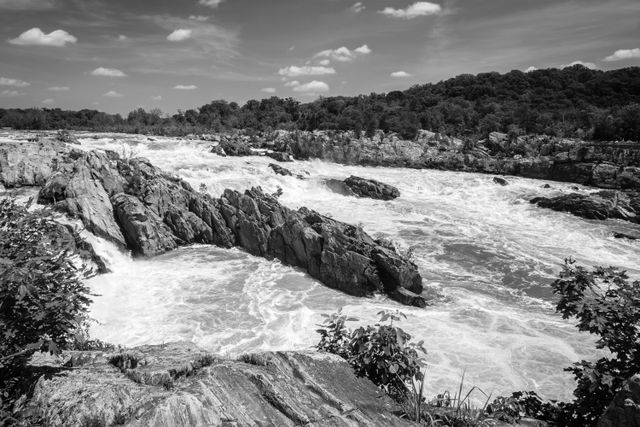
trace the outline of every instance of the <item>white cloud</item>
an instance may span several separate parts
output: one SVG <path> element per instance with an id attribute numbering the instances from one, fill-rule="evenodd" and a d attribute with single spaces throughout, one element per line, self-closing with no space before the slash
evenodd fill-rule
<path id="1" fill-rule="evenodd" d="M 55 86 L 47 88 L 50 91 L 58 92 L 65 91 L 69 91 L 70 89 L 69 87 L 65 86 Z"/>
<path id="2" fill-rule="evenodd" d="M 336 49 L 330 49 L 321 51 L 314 55 L 314 58 L 322 57 L 331 59 L 340 62 L 348 62 L 353 60 L 359 55 L 365 55 L 371 53 L 371 49 L 365 44 L 353 50 L 353 51 L 348 48 L 344 46 Z"/>
<path id="3" fill-rule="evenodd" d="M 191 20 L 201 22 L 205 22 L 209 20 L 209 18 L 208 16 L 200 15 L 190 15 L 189 18 Z"/>
<path id="4" fill-rule="evenodd" d="M 35 27 L 22 33 L 21 35 L 14 39 L 9 40 L 9 43 L 16 45 L 32 45 L 47 46 L 64 47 L 68 43 L 72 44 L 77 42 L 77 38 L 65 31 L 60 29 L 53 31 L 46 35 L 40 28 Z"/>
<path id="5" fill-rule="evenodd" d="M 42 104 L 49 105 L 53 104 L 56 102 L 53 99 L 49 98 L 44 100 L 43 99 Z"/>
<path id="6" fill-rule="evenodd" d="M 386 7 L 378 13 L 391 17 L 407 19 L 411 19 L 422 16 L 427 16 L 440 14 L 442 10 L 441 6 L 437 4 L 429 2 L 420 1 L 413 4 L 404 9 L 395 9 L 391 7 Z"/>
<path id="7" fill-rule="evenodd" d="M 318 61 L 318 64 L 322 66 L 326 66 L 330 65 L 331 61 L 328 59 L 325 59 Z"/>
<path id="8" fill-rule="evenodd" d="M 640 48 L 635 48 L 633 49 L 623 49 L 617 50 L 611 55 L 604 58 L 604 62 L 605 61 L 609 62 L 629 59 L 640 58 Z"/>
<path id="9" fill-rule="evenodd" d="M 54 0 L 0 0 L 0 8 L 4 9 L 17 10 L 40 10 L 51 9 L 55 7 Z"/>
<path id="10" fill-rule="evenodd" d="M 289 77 L 307 76 L 318 75 L 322 75 L 335 74 L 335 70 L 331 67 L 319 66 L 304 66 L 300 67 L 296 66 L 291 66 L 280 69 L 278 72 L 279 75 Z"/>
<path id="11" fill-rule="evenodd" d="M 180 84 L 175 86 L 174 85 L 174 89 L 179 90 L 195 90 L 199 88 L 195 85 L 184 85 Z"/>
<path id="12" fill-rule="evenodd" d="M 362 3 L 364 2 L 357 2 L 350 7 L 350 10 L 355 13 L 359 13 L 366 9 L 366 6 Z"/>
<path id="13" fill-rule="evenodd" d="M 100 67 L 92 71 L 91 75 L 95 76 L 112 77 L 125 77 L 126 75 L 125 73 L 120 70 L 117 69 Z"/>
<path id="14" fill-rule="evenodd" d="M 284 83 L 285 88 L 286 87 L 295 87 L 300 85 L 299 81 L 295 80 L 294 80 Z"/>
<path id="15" fill-rule="evenodd" d="M 411 76 L 412 75 L 404 71 L 395 71 L 397 72 L 392 72 L 390 75 L 395 78 L 406 78 Z"/>
<path id="16" fill-rule="evenodd" d="M 13 97 L 20 96 L 24 95 L 24 93 L 14 90 L 2 90 L 4 91 L 0 92 L 0 95 L 7 97 Z"/>
<path id="17" fill-rule="evenodd" d="M 153 95 L 152 100 L 156 101 L 160 101 L 162 100 L 162 96 L 158 95 L 159 96 L 154 96 Z"/>
<path id="18" fill-rule="evenodd" d="M 261 91 L 263 92 L 272 94 L 276 92 L 276 89 L 271 87 L 265 87 L 267 88 L 262 88 Z"/>
<path id="19" fill-rule="evenodd" d="M 559 67 L 562 69 L 573 66 L 577 65 L 580 65 L 590 69 L 598 69 L 597 65 L 591 62 L 585 62 L 578 60 L 579 61 L 574 61 L 568 64 L 564 64 Z"/>
<path id="20" fill-rule="evenodd" d="M 190 29 L 177 29 L 167 36 L 167 40 L 170 41 L 174 42 L 183 41 L 188 39 L 191 38 L 192 34 L 192 30 Z"/>
<path id="21" fill-rule="evenodd" d="M 329 85 L 324 82 L 315 80 L 305 84 L 301 84 L 293 87 L 293 91 L 297 92 L 308 93 L 320 93 L 329 91 Z"/>
<path id="22" fill-rule="evenodd" d="M 523 72 L 527 73 L 538 70 L 536 67 L 532 66 L 529 67 Z"/>
<path id="23" fill-rule="evenodd" d="M 24 87 L 30 86 L 30 83 L 17 79 L 10 78 L 0 77 L 0 86 Z"/>
<path id="24" fill-rule="evenodd" d="M 213 8 L 215 8 L 219 6 L 224 0 L 199 0 L 199 4 Z"/>
<path id="25" fill-rule="evenodd" d="M 105 97 L 107 97 L 114 98 L 122 97 L 125 96 L 121 94 L 113 90 L 108 92 L 102 95 Z"/>

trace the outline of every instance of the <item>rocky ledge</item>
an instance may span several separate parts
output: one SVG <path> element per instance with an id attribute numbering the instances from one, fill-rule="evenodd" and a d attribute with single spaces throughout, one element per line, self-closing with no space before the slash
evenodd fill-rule
<path id="1" fill-rule="evenodd" d="M 0 145 L 0 183 L 7 187 L 30 185 L 42 186 L 38 200 L 81 220 L 88 230 L 139 256 L 153 256 L 186 244 L 197 243 L 213 244 L 223 247 L 239 246 L 253 255 L 278 259 L 287 264 L 301 268 L 328 286 L 356 296 L 368 296 L 380 291 L 402 303 L 424 307 L 422 279 L 415 264 L 382 242 L 375 240 L 359 228 L 337 221 L 305 208 L 291 210 L 281 205 L 276 198 L 263 192 L 260 188 L 253 188 L 242 193 L 228 189 L 218 199 L 196 191 L 186 182 L 155 167 L 146 158 L 123 159 L 113 152 L 82 151 L 54 141 L 44 141 L 36 143 L 8 143 Z"/>
<path id="2" fill-rule="evenodd" d="M 577 216 L 589 219 L 596 219 L 600 220 L 609 219 L 620 219 L 640 224 L 640 193 L 636 192 L 625 192 L 606 190 L 586 194 L 578 193 L 573 193 L 550 198 L 540 197 L 533 198 L 530 202 L 544 208 L 549 208 L 558 211 L 569 212 Z"/>
<path id="3" fill-rule="evenodd" d="M 146 346 L 119 353 L 91 352 L 69 352 L 64 363 L 40 362 L 40 367 L 58 368 L 58 374 L 41 377 L 34 389 L 29 417 L 40 425 L 74 427 L 93 425 L 148 426 L 300 426 L 409 426 L 414 424 L 395 415 L 401 413 L 401 408 L 367 379 L 356 377 L 348 363 L 335 355 L 310 352 L 281 352 L 244 355 L 235 361 L 207 354 L 190 343 L 173 343 L 159 346 Z"/>

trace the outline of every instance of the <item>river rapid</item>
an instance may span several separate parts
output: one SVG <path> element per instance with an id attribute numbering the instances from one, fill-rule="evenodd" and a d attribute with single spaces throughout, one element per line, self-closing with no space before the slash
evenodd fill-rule
<path id="1" fill-rule="evenodd" d="M 92 337 L 127 346 L 189 340 L 217 354 L 232 356 L 245 352 L 310 349 L 319 339 L 315 326 L 322 321 L 321 314 L 339 310 L 359 319 L 352 326 L 376 323 L 378 311 L 398 308 L 408 317 L 399 324 L 417 340 L 423 340 L 428 351 L 426 395 L 456 390 L 464 371 L 466 388 L 474 385 L 495 396 L 518 390 L 535 390 L 547 398 L 570 399 L 575 382 L 561 369 L 580 359 L 596 357 L 592 337 L 578 333 L 572 323 L 553 313 L 553 297 L 549 286 L 569 255 L 583 265 L 613 265 L 625 267 L 633 277 L 640 273 L 640 243 L 611 237 L 613 231 L 632 227 L 617 221 L 597 222 L 536 207 L 527 202 L 532 197 L 567 192 L 576 185 L 550 182 L 551 188 L 543 188 L 545 181 L 508 177 L 509 186 L 494 185 L 490 175 L 424 170 L 346 166 L 316 161 L 299 161 L 282 165 L 308 178 L 303 180 L 275 175 L 267 165 L 273 160 L 263 157 L 222 157 L 208 153 L 209 143 L 138 135 L 81 135 L 82 149 L 108 149 L 129 155 L 146 157 L 155 165 L 218 197 L 225 188 L 243 190 L 258 185 L 268 192 L 283 191 L 280 201 L 289 208 L 308 207 L 336 219 L 360 225 L 372 236 L 390 238 L 401 251 L 411 250 L 427 287 L 437 290 L 445 297 L 425 309 L 402 306 L 384 297 L 356 298 L 331 290 L 297 269 L 249 255 L 240 250 L 201 245 L 186 247 L 149 260 L 136 260 L 98 239 L 99 252 L 107 259 L 112 272 L 88 281 L 95 296 L 90 315 L 98 321 L 91 328 Z M 322 181 L 329 178 L 343 179 L 352 174 L 398 186 L 402 196 L 390 202 L 342 196 L 329 190 Z"/>

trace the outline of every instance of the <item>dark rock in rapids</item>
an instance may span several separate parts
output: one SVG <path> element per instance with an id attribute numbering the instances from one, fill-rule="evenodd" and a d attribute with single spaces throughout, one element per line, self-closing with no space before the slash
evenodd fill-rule
<path id="1" fill-rule="evenodd" d="M 349 189 L 359 196 L 383 200 L 391 200 L 401 196 L 399 191 L 396 187 L 371 179 L 367 179 L 355 176 L 349 176 L 344 182 Z"/>
<path id="2" fill-rule="evenodd" d="M 640 223 L 640 193 L 605 190 L 589 194 L 575 193 L 550 198 L 542 197 L 536 197 L 529 202 L 545 208 L 549 208 L 558 211 L 569 212 L 577 216 L 589 219 L 620 219 L 636 223 Z"/>
<path id="3" fill-rule="evenodd" d="M 274 173 L 284 176 L 293 176 L 292 172 L 289 170 L 283 167 L 276 164 L 270 163 L 268 166 L 272 169 Z"/>
<path id="4" fill-rule="evenodd" d="M 494 183 L 502 186 L 506 186 L 509 184 L 507 180 L 501 177 L 494 177 L 493 180 Z"/>

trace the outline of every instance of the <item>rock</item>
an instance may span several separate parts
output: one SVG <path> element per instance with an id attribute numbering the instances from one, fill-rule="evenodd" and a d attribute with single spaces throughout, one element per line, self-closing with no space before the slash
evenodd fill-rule
<path id="1" fill-rule="evenodd" d="M 502 186 L 506 186 L 509 184 L 507 180 L 501 177 L 494 177 L 493 180 L 493 182 L 497 184 Z"/>
<path id="2" fill-rule="evenodd" d="M 285 152 L 267 152 L 266 155 L 267 156 L 277 161 L 282 162 L 293 162 L 293 159 L 291 155 Z"/>
<path id="3" fill-rule="evenodd" d="M 77 138 L 74 137 L 69 131 L 65 130 L 58 130 L 56 134 L 56 139 L 61 142 L 72 144 L 79 145 L 80 143 Z"/>
<path id="4" fill-rule="evenodd" d="M 55 163 L 67 150 L 62 143 L 53 141 L 42 141 L 40 142 L 3 142 L 0 146 L 0 183 L 7 188 L 26 186 L 43 186 L 54 171 Z"/>
<path id="5" fill-rule="evenodd" d="M 632 240 L 640 240 L 640 234 L 632 234 L 620 232 L 614 232 L 613 235 L 616 238 L 618 238 L 623 239 L 621 238 Z"/>
<path id="6" fill-rule="evenodd" d="M 400 196 L 399 190 L 395 187 L 375 180 L 362 178 L 355 176 L 349 176 L 344 182 L 347 187 L 357 195 L 361 197 L 367 197 L 375 199 L 388 200 L 394 199 Z"/>
<path id="7" fill-rule="evenodd" d="M 344 181 L 336 179 L 327 179 L 322 181 L 324 185 L 326 185 L 329 189 L 335 193 L 340 194 L 344 196 L 350 196 L 354 197 L 358 195 L 348 186 L 346 184 Z"/>
<path id="8" fill-rule="evenodd" d="M 224 153 L 229 156 L 250 156 L 254 154 L 253 150 L 251 148 L 247 142 L 240 139 L 222 139 L 219 143 L 218 147 L 223 150 Z"/>
<path id="9" fill-rule="evenodd" d="M 196 425 L 219 426 L 295 426 L 304 425 L 345 427 L 359 425 L 376 427 L 391 426 L 410 426 L 415 424 L 394 415 L 402 412 L 401 408 L 366 378 L 357 377 L 346 361 L 332 354 L 308 352 L 284 352 L 249 354 L 236 360 L 210 355 L 190 344 L 172 343 L 164 345 L 140 347 L 121 353 L 90 352 L 87 356 L 74 358 L 80 365 L 55 375 L 43 376 L 36 384 L 31 401 L 35 414 L 47 426 L 79 427 L 88 425 L 157 426 L 187 427 Z"/>
<path id="10" fill-rule="evenodd" d="M 541 188 L 548 189 L 552 188 L 550 184 L 545 184 L 542 186 L 543 187 Z"/>
<path id="11" fill-rule="evenodd" d="M 635 427 L 640 425 L 640 375 L 634 375 L 625 383 L 620 391 L 616 395 L 611 403 L 597 422 L 597 427 Z"/>
<path id="12" fill-rule="evenodd" d="M 276 164 L 270 163 L 268 166 L 272 169 L 274 173 L 284 176 L 293 176 L 292 172 L 289 170 L 283 167 Z"/>
<path id="13" fill-rule="evenodd" d="M 609 163 L 602 163 L 594 167 L 592 173 L 591 184 L 597 187 L 602 188 L 607 188 L 612 189 L 619 188 L 619 184 L 617 178 L 620 167 Z"/>
<path id="14" fill-rule="evenodd" d="M 222 148 L 220 144 L 219 144 L 212 146 L 210 149 L 210 153 L 216 154 L 223 157 L 226 157 L 227 155 L 224 149 Z"/>
<path id="15" fill-rule="evenodd" d="M 584 218 L 604 220 L 609 218 L 625 220 L 636 223 L 640 223 L 640 195 L 637 193 L 613 191 L 605 191 L 607 190 L 589 194 L 581 194 L 573 193 L 552 198 L 538 197 L 531 200 L 530 202 L 544 208 L 549 208 L 558 211 L 565 211 Z"/>

